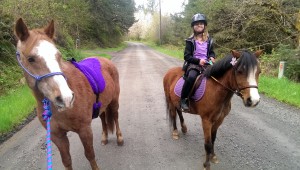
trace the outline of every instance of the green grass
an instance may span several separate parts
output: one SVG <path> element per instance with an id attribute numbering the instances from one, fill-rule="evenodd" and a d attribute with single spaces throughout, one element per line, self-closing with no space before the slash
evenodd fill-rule
<path id="1" fill-rule="evenodd" d="M 111 59 L 111 56 L 109 54 L 103 53 L 99 51 L 95 50 L 81 50 L 80 53 L 80 59 L 83 59 L 87 57 L 95 56 L 99 56 L 104 57 L 110 59 Z"/>
<path id="2" fill-rule="evenodd" d="M 23 122 L 33 110 L 36 105 L 35 99 L 31 93 L 31 90 L 27 87 L 29 86 L 23 86 L 13 91 L 10 91 L 7 95 L 3 96 L 0 97 L 0 135 L 11 130 L 16 126 Z"/>
<path id="3" fill-rule="evenodd" d="M 184 51 L 183 47 L 181 48 L 174 46 L 170 45 L 166 45 L 158 46 L 154 43 L 150 42 L 145 42 L 146 45 L 162 53 L 167 55 L 172 56 L 179 59 L 183 59 Z"/>
<path id="4" fill-rule="evenodd" d="M 285 103 L 287 103 L 295 106 L 300 107 L 300 84 L 298 83 L 293 82 L 285 78 L 280 79 L 273 77 L 260 76 L 259 83 L 259 91 L 263 93 L 267 96 L 274 98 Z"/>
<path id="5" fill-rule="evenodd" d="M 94 56 L 99 56 L 104 57 L 110 59 L 111 59 L 111 55 L 108 53 L 113 52 L 119 51 L 127 47 L 127 44 L 126 43 L 122 43 L 121 45 L 115 48 L 98 48 L 90 50 L 91 49 L 85 49 L 79 50 L 80 58 L 81 59 L 83 59 L 87 57 Z"/>

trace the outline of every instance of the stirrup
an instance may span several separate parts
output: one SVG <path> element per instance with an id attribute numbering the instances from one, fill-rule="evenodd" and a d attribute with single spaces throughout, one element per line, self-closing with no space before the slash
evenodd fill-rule
<path id="1" fill-rule="evenodd" d="M 185 112 L 189 111 L 188 99 L 186 97 L 185 99 L 181 99 L 180 104 L 180 106 L 182 111 Z"/>

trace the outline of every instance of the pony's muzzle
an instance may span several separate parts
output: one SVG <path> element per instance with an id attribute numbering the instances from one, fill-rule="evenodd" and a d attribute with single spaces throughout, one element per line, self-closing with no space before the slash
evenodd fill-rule
<path id="1" fill-rule="evenodd" d="M 65 97 L 59 96 L 55 97 L 55 104 L 59 112 L 62 111 L 67 110 L 65 109 L 69 109 L 73 107 L 73 102 L 74 104 L 75 97 L 73 92 L 71 92 L 71 95 L 67 97 Z"/>
<path id="2" fill-rule="evenodd" d="M 253 107 L 257 106 L 260 101 L 260 99 L 254 100 L 250 97 L 248 97 L 245 102 L 245 106 L 248 107 Z"/>

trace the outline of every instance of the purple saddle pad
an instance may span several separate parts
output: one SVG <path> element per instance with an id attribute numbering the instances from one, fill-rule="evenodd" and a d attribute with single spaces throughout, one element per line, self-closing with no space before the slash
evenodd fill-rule
<path id="1" fill-rule="evenodd" d="M 93 90 L 93 91 L 96 95 L 96 101 L 93 106 L 93 118 L 94 118 L 98 117 L 100 106 L 101 108 L 101 102 L 98 101 L 99 95 L 105 88 L 106 84 L 103 76 L 101 70 L 101 64 L 97 58 L 87 58 L 79 62 L 76 62 L 74 58 L 73 60 L 72 58 L 71 63 L 83 73 L 88 80 Z"/>
<path id="2" fill-rule="evenodd" d="M 204 77 L 201 82 L 200 86 L 196 89 L 195 93 L 193 94 L 192 95 L 190 98 L 196 101 L 199 101 L 203 96 L 205 91 L 206 85 L 206 77 Z M 184 80 L 182 76 L 176 83 L 174 90 L 174 93 L 179 97 L 181 97 L 181 93 L 183 85 L 185 80 Z"/>

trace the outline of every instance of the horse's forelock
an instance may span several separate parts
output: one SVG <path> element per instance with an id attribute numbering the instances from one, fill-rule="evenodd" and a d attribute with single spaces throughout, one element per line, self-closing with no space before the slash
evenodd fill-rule
<path id="1" fill-rule="evenodd" d="M 237 63 L 236 64 L 237 69 L 241 68 L 239 67 L 244 67 L 245 70 L 243 70 L 247 73 L 249 73 L 249 71 L 253 71 L 253 69 L 255 69 L 258 63 L 256 58 L 253 53 L 247 50 L 243 50 L 245 51 L 242 51 L 241 57 L 239 58 Z"/>

